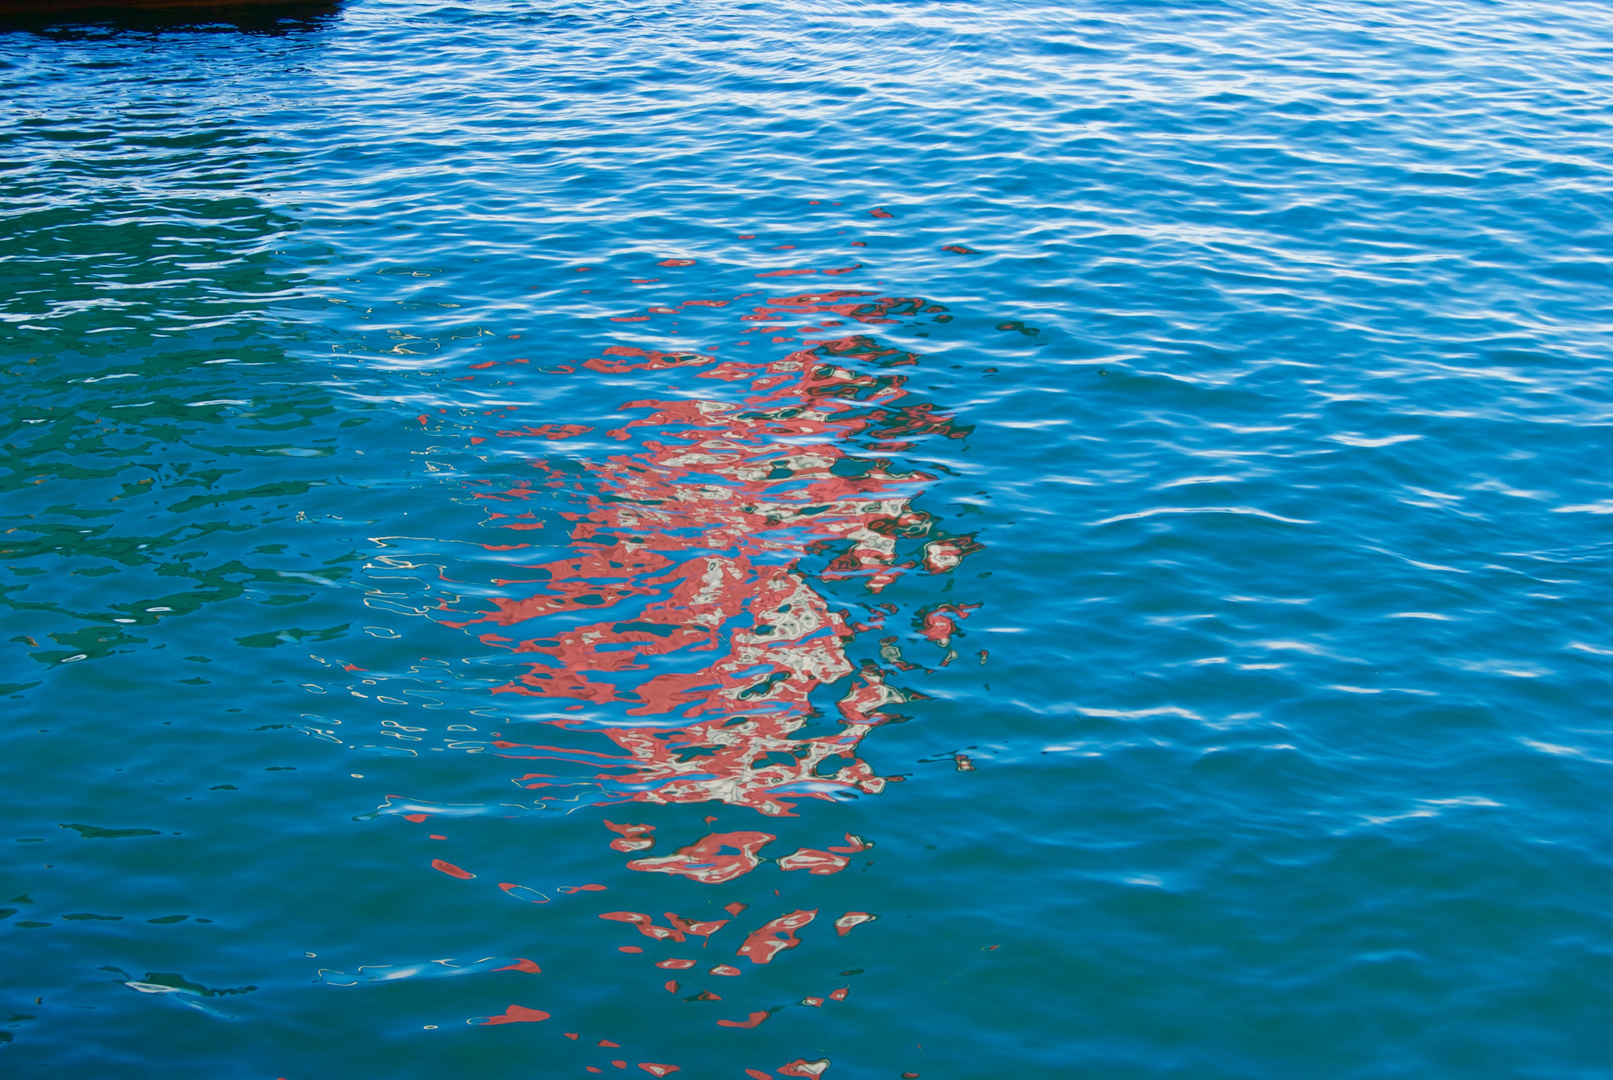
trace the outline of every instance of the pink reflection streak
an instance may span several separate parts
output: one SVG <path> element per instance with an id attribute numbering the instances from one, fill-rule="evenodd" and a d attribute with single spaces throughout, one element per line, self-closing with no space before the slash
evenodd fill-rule
<path id="1" fill-rule="evenodd" d="M 480 1026 L 486 1026 L 522 1022 L 540 1022 L 549 1018 L 550 1014 L 541 1010 L 528 1008 L 513 1004 L 508 1006 L 504 1014 L 486 1018 Z"/>
<path id="2" fill-rule="evenodd" d="M 907 698 L 873 663 L 856 669 L 845 652 L 858 629 L 817 590 L 799 564 L 804 554 L 837 552 L 817 578 L 858 582 L 875 594 L 909 571 L 950 572 L 975 545 L 972 538 L 940 536 L 931 517 L 911 505 L 930 475 L 897 469 L 885 458 L 853 455 L 847 441 L 856 436 L 905 447 L 899 438 L 930 434 L 959 439 L 968 432 L 927 403 L 909 403 L 905 376 L 891 372 L 916 358 L 859 334 L 808 343 L 777 360 L 721 363 L 704 353 L 613 346 L 583 366 L 605 374 L 685 368 L 736 393 L 724 399 L 642 399 L 621 407 L 638 415 L 607 435 L 624 439 L 644 429 L 642 449 L 583 464 L 588 485 L 537 462 L 551 488 L 592 488 L 579 511 L 560 515 L 571 522 L 572 555 L 528 567 L 540 591 L 492 598 L 493 610 L 451 625 L 521 631 L 556 614 L 623 614 L 516 638 L 484 631 L 483 642 L 534 657 L 526 671 L 494 692 L 625 707 L 628 716 L 676 716 L 676 722 L 604 729 L 621 754 L 602 754 L 500 740 L 493 746 L 512 758 L 596 761 L 606 769 L 593 777 L 610 798 L 646 803 L 725 802 L 792 817 L 799 798 L 832 799 L 837 791 L 877 793 L 888 783 L 856 755 L 861 740 Z M 808 316 L 875 324 L 927 309 L 924 301 L 845 289 L 773 298 L 740 318 L 760 322 Z M 631 868 L 719 884 L 754 868 L 764 833 L 734 834 L 630 862 Z M 802 738 L 795 734 L 813 714 L 810 693 L 843 680 L 838 732 Z M 826 874 L 847 865 L 838 854 L 803 848 L 780 865 Z M 617 850 L 645 850 L 654 843 L 646 826 L 615 826 Z M 925 631 L 932 640 L 949 640 L 958 608 L 938 609 Z M 543 798 L 565 797 L 556 778 L 534 773 L 522 779 Z M 920 557 L 900 557 L 903 538 L 927 543 Z M 547 424 L 529 431 L 534 439 L 571 429 Z M 654 660 L 660 673 L 635 680 Z"/>
<path id="3" fill-rule="evenodd" d="M 573 787 L 593 787 L 607 803 L 670 804 L 718 801 L 777 817 L 794 816 L 800 799 L 879 793 L 889 782 L 858 756 L 859 744 L 874 728 L 904 718 L 892 710 L 915 696 L 886 682 L 887 672 L 874 662 L 853 663 L 846 650 L 859 633 L 881 629 L 899 610 L 893 603 L 869 604 L 866 624 L 834 606 L 818 583 L 856 583 L 875 597 L 905 574 L 949 574 L 981 546 L 972 535 L 948 534 L 912 503 L 934 477 L 878 455 L 908 451 L 920 437 L 963 438 L 971 431 L 928 402 L 913 401 L 901 370 L 918 358 L 856 331 L 832 338 L 806 338 L 780 358 L 753 362 L 718 359 L 706 351 L 611 346 L 581 366 L 606 375 L 667 371 L 700 380 L 696 397 L 631 399 L 618 408 L 632 417 L 600 437 L 636 446 L 558 467 L 536 458 L 534 479 L 476 496 L 503 502 L 531 499 L 549 490 L 576 501 L 561 514 L 572 546 L 565 557 L 518 567 L 488 609 L 451 623 L 527 660 L 524 671 L 493 691 L 571 707 L 611 707 L 643 722 L 599 727 L 614 753 L 497 738 L 490 749 L 510 759 L 566 762 L 583 777 L 528 773 L 518 781 L 541 800 L 574 800 Z M 710 884 L 728 883 L 758 867 L 775 835 L 755 829 L 715 833 L 658 855 L 654 825 L 605 820 L 612 849 L 630 856 L 627 868 Z M 828 287 L 754 304 L 738 318 L 753 333 L 820 333 L 848 322 L 874 326 L 941 309 L 920 300 Z M 727 921 L 623 911 L 601 914 L 659 942 L 708 941 Z M 763 965 L 797 946 L 816 909 L 778 915 L 746 936 L 736 954 Z M 773 856 L 780 870 L 838 873 L 872 845 L 848 833 L 845 844 Z M 937 604 L 918 613 L 914 629 L 952 656 L 950 645 L 973 605 Z M 501 438 L 551 444 L 591 432 L 579 424 L 497 430 Z M 799 730 L 818 715 L 810 695 L 835 683 L 842 687 L 832 710 L 838 729 L 805 737 Z M 783 1076 L 820 1077 L 829 1062 L 796 1059 L 776 1071 Z M 850 911 L 833 923 L 840 936 L 875 916 Z M 490 515 L 508 528 L 542 527 L 533 515 Z M 754 1012 L 721 1026 L 753 1028 L 770 1014 Z M 685 300 L 679 307 L 723 308 L 737 300 Z M 672 958 L 654 963 L 663 970 L 689 970 L 695 962 Z M 740 970 L 724 963 L 709 973 L 734 977 Z M 814 574 L 801 564 L 827 555 Z M 707 990 L 690 1000 L 721 1000 Z M 559 728 L 581 719 L 547 719 Z"/>

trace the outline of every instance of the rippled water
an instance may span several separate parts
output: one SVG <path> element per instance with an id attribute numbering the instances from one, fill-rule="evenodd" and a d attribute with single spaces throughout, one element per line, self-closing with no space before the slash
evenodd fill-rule
<path id="1" fill-rule="evenodd" d="M 670 1074 L 693 1077 L 1605 1077 L 1609 977 L 1610 543 L 1609 203 L 1613 20 L 1601 6 L 1528 3 L 621 4 L 355 0 L 340 7 L 7 22 L 0 34 L 0 315 L 3 325 L 4 844 L 0 1051 L 6 1075 L 433 1078 Z"/>

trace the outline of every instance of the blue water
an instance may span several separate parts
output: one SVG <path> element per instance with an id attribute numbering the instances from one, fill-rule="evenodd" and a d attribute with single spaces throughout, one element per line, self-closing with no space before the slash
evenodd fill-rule
<path id="1" fill-rule="evenodd" d="M 334 8 L 12 19 L 0 27 L 0 410 L 4 860 L 0 875 L 0 1074 L 20 1077 L 503 1078 L 614 1075 L 986 1078 L 1607 1077 L 1613 923 L 1609 433 L 1613 19 L 1602 5 L 1503 2 L 791 4 L 353 0 Z"/>

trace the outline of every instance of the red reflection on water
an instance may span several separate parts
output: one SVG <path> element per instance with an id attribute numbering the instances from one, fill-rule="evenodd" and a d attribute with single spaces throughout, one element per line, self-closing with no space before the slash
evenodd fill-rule
<path id="1" fill-rule="evenodd" d="M 516 957 L 513 963 L 504 967 L 491 969 L 493 971 L 520 971 L 535 974 L 541 974 L 541 968 L 534 962 L 528 959 Z"/>
<path id="2" fill-rule="evenodd" d="M 739 948 L 736 955 L 748 957 L 754 964 L 768 964 L 778 953 L 797 947 L 800 943 L 794 932 L 805 926 L 815 918 L 818 911 L 814 910 L 797 910 L 771 920 L 750 934 Z"/>
<path id="3" fill-rule="evenodd" d="M 655 830 L 655 825 L 631 824 L 620 825 L 606 820 L 602 823 L 608 828 L 620 834 L 620 838 L 609 843 L 612 849 L 623 852 L 647 850 L 653 847 L 655 840 L 647 834 Z"/>
<path id="4" fill-rule="evenodd" d="M 517 430 L 501 430 L 496 433 L 501 437 L 510 437 L 533 436 L 557 441 L 575 437 L 593 430 L 593 428 L 582 425 L 561 425 L 548 424 L 538 427 L 527 427 Z"/>
<path id="5" fill-rule="evenodd" d="M 710 936 L 723 928 L 731 920 L 720 920 L 698 921 L 686 920 L 670 912 L 663 913 L 673 928 L 685 934 L 701 937 L 705 940 L 704 944 L 709 944 Z"/>
<path id="6" fill-rule="evenodd" d="M 553 423 L 498 431 L 505 439 L 527 439 L 535 450 L 532 479 L 476 492 L 484 505 L 556 496 L 569 542 L 561 557 L 511 566 L 486 608 L 454 621 L 521 663 L 494 692 L 528 700 L 553 727 L 599 733 L 601 749 L 581 749 L 571 732 L 521 741 L 495 736 L 489 752 L 548 770 L 519 777 L 539 801 L 656 804 L 723 802 L 774 817 L 794 817 L 802 800 L 875 795 L 898 777 L 879 776 L 858 752 L 875 727 L 905 719 L 896 709 L 919 696 L 889 683 L 894 671 L 847 652 L 861 634 L 898 631 L 902 605 L 878 597 L 905 575 L 950 575 L 981 546 L 973 534 L 950 533 L 913 502 L 936 476 L 891 459 L 926 439 L 963 440 L 971 431 L 933 403 L 915 399 L 904 373 L 919 357 L 855 331 L 945 310 L 921 298 L 881 296 L 817 276 L 817 289 L 784 296 L 663 302 L 652 313 L 729 307 L 751 334 L 798 334 L 804 340 L 771 359 L 718 361 L 715 350 L 610 346 L 581 367 L 639 385 L 665 372 L 681 385 L 618 406 L 629 418 L 601 435 L 622 445 L 584 459 L 553 443 L 589 433 L 589 427 Z M 715 832 L 658 855 L 654 825 L 604 820 L 628 869 L 720 886 L 758 869 L 776 835 L 759 829 Z M 600 915 L 658 941 L 708 940 L 729 922 L 621 910 Z M 796 909 L 747 934 L 736 954 L 763 965 L 795 947 L 818 910 Z M 773 857 L 780 870 L 837 874 L 873 845 L 849 833 L 844 844 L 801 848 Z M 975 604 L 932 603 L 913 612 L 913 631 L 955 659 L 952 645 Z M 488 523 L 507 528 L 542 526 L 536 515 L 489 507 Z M 798 1059 L 777 1070 L 781 1076 L 818 1077 L 830 1063 Z M 894 635 L 874 651 L 886 665 L 908 669 Z M 768 279 L 846 273 L 846 268 L 769 270 Z M 839 936 L 876 916 L 853 910 L 833 923 Z M 869 598 L 855 609 L 832 597 L 850 588 Z M 751 1028 L 767 1019 L 765 1010 L 720 1026 Z M 686 971 L 695 962 L 664 958 L 657 968 Z M 736 977 L 741 970 L 725 963 L 710 974 Z M 721 1000 L 708 990 L 686 1000 Z"/>
<path id="7" fill-rule="evenodd" d="M 756 851 L 776 838 L 771 834 L 758 832 L 735 832 L 710 835 L 691 845 L 677 849 L 676 854 L 628 861 L 627 867 L 633 870 L 674 874 L 707 884 L 715 884 L 729 881 L 754 869 L 761 861 Z M 731 848 L 733 853 L 722 854 Z"/>
<path id="8" fill-rule="evenodd" d="M 878 916 L 865 912 L 854 911 L 848 912 L 833 922 L 840 937 L 848 934 L 852 928 L 858 925 L 876 920 Z"/>
<path id="9" fill-rule="evenodd" d="M 520 1022 L 539 1022 L 549 1018 L 550 1014 L 540 1010 L 528 1008 L 513 1004 L 507 1007 L 505 1014 L 486 1018 L 480 1026 L 486 1026 Z"/>
<path id="10" fill-rule="evenodd" d="M 678 929 L 664 927 L 654 924 L 652 917 L 644 913 L 624 911 L 602 913 L 599 917 L 606 920 L 625 922 L 635 926 L 641 934 L 656 940 L 670 939 L 679 942 L 684 941 L 684 933 Z"/>
<path id="11" fill-rule="evenodd" d="M 849 861 L 846 857 L 815 849 L 803 848 L 777 860 L 778 867 L 784 871 L 803 869 L 818 875 L 835 873 L 845 868 Z"/>
<path id="12" fill-rule="evenodd" d="M 888 461 L 853 458 L 841 445 L 849 436 L 936 433 L 958 438 L 967 432 L 927 404 L 905 405 L 904 376 L 857 372 L 841 362 L 891 367 L 913 362 L 912 356 L 857 335 L 816 343 L 769 363 L 716 363 L 709 355 L 614 346 L 584 366 L 606 372 L 716 366 L 704 374 L 735 382 L 750 378 L 752 394 L 738 402 L 644 399 L 623 407 L 650 411 L 612 434 L 643 427 L 683 427 L 667 441 L 646 440 L 644 451 L 589 466 L 602 492 L 571 518 L 578 557 L 529 567 L 547 575 L 542 594 L 493 600 L 496 610 L 473 620 L 506 627 L 550 615 L 615 607 L 634 597 L 655 596 L 634 619 L 594 623 L 515 643 L 514 650 L 546 656 L 501 692 L 633 704 L 629 714 L 680 712 L 686 717 L 721 716 L 669 742 L 648 728 L 629 746 L 641 772 L 621 779 L 639 801 L 695 801 L 717 797 L 784 814 L 794 805 L 757 790 L 810 775 L 806 768 L 755 776 L 743 751 L 789 737 L 811 689 L 852 674 L 842 646 L 852 632 L 800 573 L 776 558 L 808 549 L 815 541 L 847 546 L 821 576 L 831 580 L 858 578 L 876 592 L 909 566 L 894 559 L 898 536 L 925 537 L 934 523 L 909 503 L 926 474 L 893 472 Z M 864 290 L 833 290 L 772 299 L 745 319 L 831 312 L 866 323 L 925 309 L 919 298 L 883 298 L 870 303 Z M 685 651 L 717 651 L 727 637 L 727 652 L 696 672 L 660 674 L 631 689 L 594 675 L 645 669 L 644 659 Z M 934 539 L 924 561 L 928 570 L 949 570 L 967 549 L 961 540 L 941 548 Z M 808 750 L 808 768 L 860 736 L 854 732 Z M 877 788 L 879 779 L 855 767 L 829 786 Z M 763 706 L 752 731 L 727 731 L 752 702 Z M 691 746 L 719 751 L 693 761 L 678 751 Z M 680 783 L 678 777 L 715 772 L 722 777 Z M 677 565 L 671 556 L 690 550 L 702 553 Z M 879 722 L 871 709 L 850 720 Z"/>
<path id="13" fill-rule="evenodd" d="M 430 864 L 434 869 L 459 879 L 474 879 L 476 875 L 442 859 L 433 859 Z"/>

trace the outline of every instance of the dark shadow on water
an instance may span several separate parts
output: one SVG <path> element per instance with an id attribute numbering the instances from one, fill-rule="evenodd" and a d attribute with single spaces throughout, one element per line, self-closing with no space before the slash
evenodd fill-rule
<path id="1" fill-rule="evenodd" d="M 29 32 L 60 39 L 124 32 L 157 33 L 169 31 L 245 33 L 278 35 L 319 30 L 331 24 L 340 13 L 341 3 L 324 0 L 283 0 L 227 4 L 181 0 L 129 0 L 120 4 L 103 0 L 0 0 L 0 32 Z"/>

